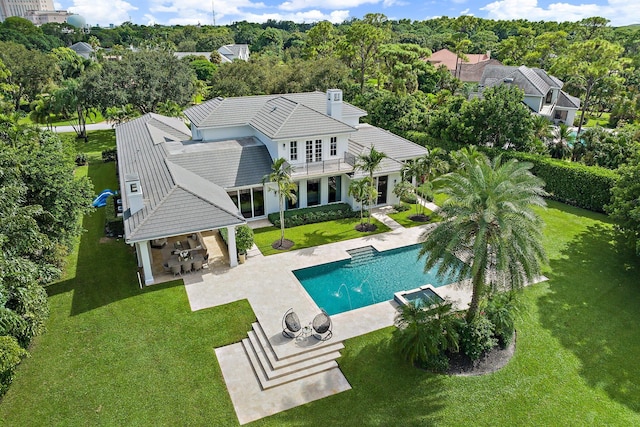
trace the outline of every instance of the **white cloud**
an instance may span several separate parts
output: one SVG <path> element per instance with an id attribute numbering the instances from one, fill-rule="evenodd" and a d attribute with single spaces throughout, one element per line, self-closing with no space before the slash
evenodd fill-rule
<path id="1" fill-rule="evenodd" d="M 239 18 L 239 20 L 246 20 L 250 22 L 262 23 L 270 19 L 278 21 L 292 21 L 298 23 L 306 23 L 324 21 L 328 21 L 334 23 L 341 23 L 349 18 L 349 10 L 335 10 L 328 14 L 322 12 L 318 10 L 311 10 L 308 11 L 284 14 L 278 13 L 252 14 L 252 13 L 242 14 Z"/>
<path id="2" fill-rule="evenodd" d="M 291 11 L 303 10 L 312 8 L 333 9 L 339 9 L 354 8 L 366 4 L 376 4 L 380 2 L 380 0 L 292 0 L 281 3 L 278 7 L 280 10 Z"/>
<path id="3" fill-rule="evenodd" d="M 54 10 L 63 10 L 63 7 L 61 3 L 57 1 L 54 1 Z"/>
<path id="4" fill-rule="evenodd" d="M 111 24 L 118 24 L 130 20 L 129 12 L 137 10 L 139 8 L 126 1 L 122 0 L 114 0 L 109 2 L 105 2 L 92 0 L 73 0 L 73 5 L 67 9 L 73 13 L 78 14 L 84 17 L 88 25 L 98 25 L 105 26 Z"/>
<path id="5" fill-rule="evenodd" d="M 610 0 L 605 4 L 598 4 L 592 3 L 586 4 L 552 3 L 545 8 L 538 6 L 537 0 L 500 0 L 488 4 L 480 9 L 487 12 L 487 18 L 499 20 L 526 19 L 532 21 L 542 20 L 565 21 L 578 21 L 585 18 L 596 16 L 604 17 L 610 20 L 612 26 L 619 26 L 637 23 L 640 16 L 640 3 L 635 0 Z"/>

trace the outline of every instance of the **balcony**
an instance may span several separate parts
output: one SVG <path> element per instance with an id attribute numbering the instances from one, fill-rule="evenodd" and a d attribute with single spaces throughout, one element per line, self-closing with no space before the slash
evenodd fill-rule
<path id="1" fill-rule="evenodd" d="M 314 176 L 335 173 L 348 173 L 353 171 L 355 163 L 355 156 L 350 153 L 345 153 L 343 159 L 336 159 L 314 162 L 303 164 L 291 164 L 293 169 L 292 178 L 298 178 L 304 176 Z"/>

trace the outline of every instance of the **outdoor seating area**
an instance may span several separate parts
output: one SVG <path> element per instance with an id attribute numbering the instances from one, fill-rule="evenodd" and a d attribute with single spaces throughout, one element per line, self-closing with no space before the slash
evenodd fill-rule
<path id="1" fill-rule="evenodd" d="M 332 336 L 332 326 L 331 319 L 324 309 L 319 314 L 315 316 L 311 323 L 305 326 L 301 325 L 298 315 L 290 308 L 285 314 L 282 321 L 283 326 L 282 335 L 287 338 L 296 339 L 307 339 L 310 335 L 320 341 L 328 341 Z"/>
<path id="2" fill-rule="evenodd" d="M 209 270 L 210 264 L 224 265 L 228 257 L 226 246 L 222 243 L 218 231 L 213 231 L 183 235 L 154 240 L 151 245 L 153 258 L 153 270 L 156 283 L 160 283 L 173 280 L 186 274 L 193 274 Z"/>

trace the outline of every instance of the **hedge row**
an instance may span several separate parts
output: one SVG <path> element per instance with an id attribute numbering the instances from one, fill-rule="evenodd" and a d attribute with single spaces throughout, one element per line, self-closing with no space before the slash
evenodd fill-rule
<path id="1" fill-rule="evenodd" d="M 619 177 L 616 171 L 596 166 L 587 166 L 580 163 L 573 163 L 534 154 L 480 147 L 491 156 L 502 154 L 504 159 L 514 158 L 520 161 L 526 161 L 533 164 L 532 172 L 546 182 L 545 190 L 550 194 L 549 198 L 597 212 L 604 212 L 604 206 L 610 202 L 611 190 Z M 431 147 L 438 146 L 449 151 L 456 149 L 449 144 L 436 141 L 428 137 L 427 133 L 410 131 L 406 133 L 405 137 L 418 144 Z"/>
<path id="2" fill-rule="evenodd" d="M 578 163 L 573 163 L 532 154 L 509 151 L 490 150 L 492 155 L 501 153 L 504 159 L 514 158 L 520 161 L 526 161 L 533 164 L 532 173 L 545 181 L 545 190 L 550 194 L 549 198 L 597 212 L 604 212 L 604 206 L 610 203 L 611 190 L 618 179 L 617 171 L 595 166 L 588 166 Z"/>
<path id="3" fill-rule="evenodd" d="M 115 201 L 117 196 L 112 195 L 107 198 L 105 208 L 105 219 L 106 217 L 105 226 L 105 234 L 111 237 L 116 237 L 124 235 L 124 229 L 123 218 L 117 216 L 115 205 Z"/>
<path id="4" fill-rule="evenodd" d="M 360 215 L 359 211 L 353 211 L 349 205 L 345 203 L 337 203 L 328 205 L 288 210 L 284 211 L 285 221 L 285 228 L 295 227 L 300 225 L 309 224 L 339 219 L 357 217 Z M 280 227 L 279 211 L 268 215 L 268 219 L 277 227 Z"/>

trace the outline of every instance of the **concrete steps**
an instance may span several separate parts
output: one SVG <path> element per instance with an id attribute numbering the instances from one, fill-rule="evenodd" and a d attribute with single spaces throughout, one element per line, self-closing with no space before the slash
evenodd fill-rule
<path id="1" fill-rule="evenodd" d="M 260 324 L 257 322 L 252 325 L 253 329 L 248 332 L 248 337 L 242 340 L 242 345 L 260 385 L 263 390 L 275 387 L 308 377 L 338 367 L 336 359 L 341 356 L 339 351 L 345 346 L 340 342 L 304 349 L 294 355 L 282 358 L 278 357 L 266 336 Z M 316 339 L 310 336 L 311 340 Z"/>
<path id="2" fill-rule="evenodd" d="M 375 258 L 378 253 L 376 249 L 371 246 L 364 246 L 366 247 L 352 249 L 347 251 L 351 257 L 351 261 L 345 266 L 351 268 L 365 264 L 369 263 Z"/>

